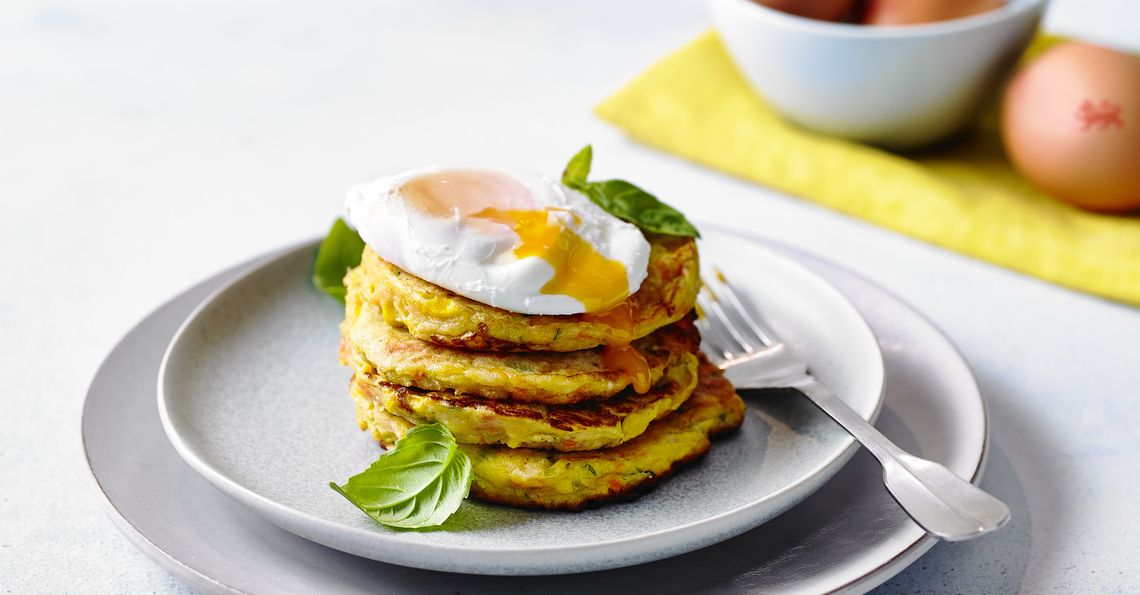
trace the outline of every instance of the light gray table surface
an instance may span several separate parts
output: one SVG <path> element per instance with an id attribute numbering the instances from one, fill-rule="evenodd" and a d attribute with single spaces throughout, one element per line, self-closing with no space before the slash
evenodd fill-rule
<path id="1" fill-rule="evenodd" d="M 1011 504 L 1015 520 L 1002 532 L 974 542 L 940 545 L 881 588 L 886 593 L 954 592 L 1140 591 L 1140 437 L 1140 310 L 1073 292 L 942 250 L 636 145 L 592 116 L 590 107 L 655 60 L 709 26 L 701 1 L 532 1 L 318 2 L 230 0 L 5 0 L 0 6 L 0 366 L 0 589 L 8 593 L 187 591 L 126 541 L 105 516 L 84 462 L 78 425 L 85 388 L 107 351 L 144 314 L 199 279 L 259 253 L 324 232 L 351 183 L 429 163 L 481 164 L 556 173 L 581 145 L 594 143 L 597 175 L 633 179 L 695 217 L 754 231 L 838 262 L 887 286 L 928 314 L 956 340 L 977 372 L 991 410 L 993 451 L 984 486 Z M 1053 30 L 1140 48 L 1140 4 L 1127 0 L 1087 2 L 1056 2 L 1047 24 Z"/>

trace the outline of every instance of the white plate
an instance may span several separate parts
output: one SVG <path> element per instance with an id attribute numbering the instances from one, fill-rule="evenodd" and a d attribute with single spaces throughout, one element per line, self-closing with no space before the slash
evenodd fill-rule
<path id="1" fill-rule="evenodd" d="M 154 391 L 160 360 L 175 331 L 206 296 L 250 266 L 248 262 L 200 282 L 140 321 L 110 352 L 92 381 L 84 406 L 82 424 L 84 450 L 93 479 L 112 521 L 134 545 L 168 571 L 207 593 L 288 593 L 463 592 L 471 595 L 538 592 L 551 594 L 630 593 L 651 585 L 659 593 L 750 591 L 793 593 L 863 592 L 889 579 L 937 543 L 904 515 L 882 486 L 880 467 L 866 451 L 859 451 L 839 473 L 805 501 L 762 526 L 725 542 L 666 560 L 623 569 L 566 576 L 532 577 L 473 576 L 397 567 L 332 550 L 285 532 L 219 492 L 180 459 L 160 426 Z M 782 247 L 782 251 L 816 271 L 844 292 L 866 317 L 882 344 L 886 374 L 884 410 L 875 426 L 904 448 L 941 463 L 977 484 L 987 457 L 987 418 L 981 395 L 967 363 L 941 331 L 904 302 L 874 284 L 834 264 Z M 1015 474 L 1000 456 L 988 489 L 1013 499 L 1016 516 L 1025 514 Z M 1024 534 L 1007 530 L 986 538 L 985 548 L 1025 550 Z M 931 566 L 961 564 L 960 548 L 937 551 Z M 1005 584 L 1001 565 L 976 569 L 982 583 Z M 777 414 L 780 401 L 756 404 Z M 898 589 L 929 582 L 913 576 Z"/>
<path id="2" fill-rule="evenodd" d="M 215 293 L 191 315 L 170 345 L 159 378 L 159 409 L 167 435 L 184 460 L 219 489 L 289 531 L 331 547 L 373 559 L 427 569 L 486 574 L 546 574 L 581 572 L 638 564 L 690 551 L 733 537 L 768 520 L 803 499 L 837 471 L 854 451 L 852 439 L 795 395 L 771 394 L 754 399 L 742 431 L 715 444 L 709 456 L 637 501 L 580 513 L 533 512 L 467 501 L 444 530 L 425 532 L 395 531 L 377 525 L 328 488 L 328 481 L 341 481 L 369 465 L 381 451 L 366 434 L 358 431 L 346 390 L 348 372 L 336 364 L 340 305 L 311 288 L 308 279 L 315 245 L 309 243 L 262 264 Z M 883 367 L 876 340 L 858 312 L 837 290 L 797 263 L 755 243 L 713 231 L 701 245 L 703 260 L 720 266 L 769 318 L 783 338 L 809 355 L 814 372 L 865 418 L 874 419 L 882 403 Z"/>

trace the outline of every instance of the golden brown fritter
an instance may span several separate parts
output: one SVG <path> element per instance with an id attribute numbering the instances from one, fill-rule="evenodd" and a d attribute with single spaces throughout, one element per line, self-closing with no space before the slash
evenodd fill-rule
<path id="1" fill-rule="evenodd" d="M 639 437 L 616 447 L 592 451 L 568 452 L 494 446 L 460 445 L 472 459 L 474 476 L 471 494 L 483 500 L 524 508 L 575 509 L 635 497 L 684 465 L 703 456 L 710 448 L 710 438 L 739 427 L 743 420 L 745 405 L 721 372 L 702 358 L 698 387 L 680 409 L 653 424 Z M 354 387 L 352 391 L 361 429 L 370 429 L 374 437 L 387 447 L 414 425 L 389 413 Z"/>
<path id="2" fill-rule="evenodd" d="M 534 403 L 565 404 L 608 398 L 635 384 L 635 371 L 608 366 L 602 348 L 571 352 L 479 352 L 446 347 L 417 339 L 404 329 L 390 326 L 383 320 L 379 307 L 369 302 L 358 302 L 359 308 L 350 308 L 342 325 L 342 361 L 360 374 L 379 381 L 434 391 L 448 390 L 457 394 Z M 643 390 L 658 383 L 665 367 L 698 350 L 700 338 L 690 318 L 685 318 L 634 342 L 633 347 L 646 360 L 647 368 L 641 371 Z"/>
<path id="3" fill-rule="evenodd" d="M 617 446 L 643 433 L 650 423 L 673 412 L 692 394 L 697 382 L 697 356 L 687 353 L 665 370 L 663 380 L 643 395 L 628 390 L 611 399 L 574 405 L 529 404 L 456 395 L 450 391 L 427 391 L 385 382 L 372 381 L 357 374 L 355 389 L 385 408 L 387 412 L 416 424 L 443 423 L 462 444 L 499 444 L 514 448 L 522 447 L 566 451 L 592 450 Z"/>
<path id="4" fill-rule="evenodd" d="M 347 291 L 346 305 L 349 310 L 358 309 L 360 301 L 378 304 L 388 324 L 405 327 L 414 337 L 446 346 L 484 351 L 575 351 L 640 338 L 685 316 L 693 307 L 699 287 L 699 265 L 695 240 L 688 238 L 647 234 L 651 249 L 647 277 L 638 291 L 622 304 L 607 313 L 558 316 L 513 313 L 471 300 L 414 276 L 385 261 L 369 248 L 365 248 L 361 264 L 349 272 L 345 279 Z"/>

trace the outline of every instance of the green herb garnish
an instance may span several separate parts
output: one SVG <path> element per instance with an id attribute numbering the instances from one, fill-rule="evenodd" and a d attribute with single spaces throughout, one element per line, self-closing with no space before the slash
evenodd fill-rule
<path id="1" fill-rule="evenodd" d="M 592 147 L 587 145 L 570 160 L 562 175 L 562 184 L 581 192 L 606 211 L 649 232 L 688 237 L 701 237 L 698 231 L 681 213 L 635 185 L 623 180 L 587 181 L 592 161 Z"/>
<path id="2" fill-rule="evenodd" d="M 438 526 L 454 513 L 468 495 L 472 479 L 471 459 L 459 449 L 452 433 L 442 425 L 435 423 L 414 427 L 365 471 L 352 477 L 342 486 L 330 482 L 331 487 L 380 524 L 392 527 L 413 529 Z"/>
<path id="3" fill-rule="evenodd" d="M 321 242 L 313 267 L 312 282 L 318 289 L 343 302 L 346 292 L 343 279 L 347 271 L 360 263 L 365 243 L 357 232 L 346 224 L 342 219 L 338 218 L 334 223 L 325 239 Z"/>

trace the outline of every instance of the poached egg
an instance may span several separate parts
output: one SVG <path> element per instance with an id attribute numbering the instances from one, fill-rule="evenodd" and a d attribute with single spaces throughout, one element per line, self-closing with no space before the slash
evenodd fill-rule
<path id="1" fill-rule="evenodd" d="M 606 212 L 581 193 L 545 176 L 523 173 L 473 169 L 443 168 L 433 166 L 357 185 L 347 192 L 346 217 L 365 242 L 383 258 L 409 273 L 471 299 L 498 308 L 526 314 L 563 315 L 604 312 L 624 302 L 646 279 L 650 247 L 640 229 Z"/>

